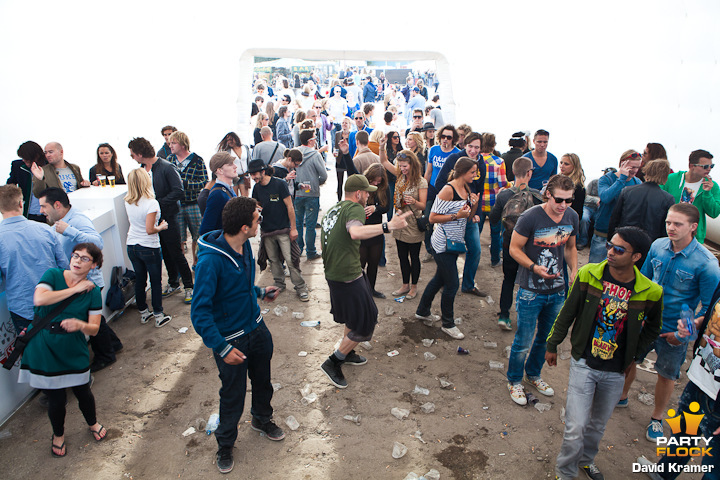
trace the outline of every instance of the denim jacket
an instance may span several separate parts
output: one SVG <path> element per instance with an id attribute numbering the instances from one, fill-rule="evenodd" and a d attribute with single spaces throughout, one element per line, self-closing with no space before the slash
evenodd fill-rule
<path id="1" fill-rule="evenodd" d="M 673 332 L 677 331 L 677 324 L 683 304 L 687 304 L 694 312 L 700 302 L 702 307 L 695 317 L 703 316 L 708 308 L 714 291 L 720 280 L 720 268 L 716 259 L 709 251 L 694 238 L 689 245 L 679 252 L 675 253 L 672 248 L 672 244 L 669 238 L 662 238 L 655 241 L 652 245 L 641 271 L 646 276 L 663 287 L 664 295 L 663 325 L 662 333 Z"/>

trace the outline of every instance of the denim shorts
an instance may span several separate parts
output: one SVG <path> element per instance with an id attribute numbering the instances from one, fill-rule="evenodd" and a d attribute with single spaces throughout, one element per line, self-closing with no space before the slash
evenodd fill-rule
<path id="1" fill-rule="evenodd" d="M 658 374 L 664 378 L 671 380 L 676 380 L 680 378 L 680 369 L 686 357 L 688 343 L 682 343 L 676 346 L 669 344 L 665 338 L 658 337 L 648 348 L 637 363 L 641 363 L 649 352 L 655 349 L 657 356 L 657 360 L 654 367 Z"/>

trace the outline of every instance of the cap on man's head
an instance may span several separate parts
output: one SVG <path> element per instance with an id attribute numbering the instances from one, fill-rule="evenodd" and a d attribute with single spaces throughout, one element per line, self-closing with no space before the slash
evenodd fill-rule
<path id="1" fill-rule="evenodd" d="M 433 131 L 436 130 L 433 123 L 431 122 L 426 122 L 423 127 L 422 130 L 423 132 L 433 130 Z"/>
<path id="2" fill-rule="evenodd" d="M 414 87 L 413 87 L 412 91 L 415 92 L 420 92 L 420 89 L 416 86 Z"/>
<path id="3" fill-rule="evenodd" d="M 247 169 L 248 173 L 254 173 L 258 172 L 263 171 L 267 168 L 263 160 L 259 159 L 253 159 L 255 160 L 251 160 L 249 164 Z"/>
<path id="4" fill-rule="evenodd" d="M 227 152 L 222 151 L 217 153 L 212 156 L 209 163 L 210 171 L 213 173 L 218 169 L 226 165 L 233 164 L 235 159 Z"/>
<path id="5" fill-rule="evenodd" d="M 371 186 L 365 176 L 360 174 L 353 174 L 345 181 L 344 192 L 354 192 L 361 191 L 373 192 L 377 190 L 377 186 Z"/>

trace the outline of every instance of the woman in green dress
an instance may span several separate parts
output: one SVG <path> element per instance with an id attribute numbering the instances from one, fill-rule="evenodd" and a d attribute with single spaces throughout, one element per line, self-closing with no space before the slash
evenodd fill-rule
<path id="1" fill-rule="evenodd" d="M 54 457 L 62 457 L 66 455 L 64 436 L 64 422 L 66 411 L 66 388 L 71 387 L 78 401 L 79 407 L 96 441 L 102 441 L 108 432 L 96 419 L 95 401 L 90 388 L 90 361 L 86 335 L 93 336 L 98 332 L 101 317 L 102 303 L 100 288 L 86 278 L 90 270 L 102 266 L 102 251 L 93 243 L 80 243 L 75 246 L 71 256 L 69 270 L 50 269 L 42 276 L 34 292 L 35 316 L 39 318 L 49 314 L 56 305 L 75 294 L 79 294 L 69 305 L 29 342 L 24 352 L 18 381 L 43 390 L 48 396 L 48 414 L 53 430 L 51 453 Z"/>

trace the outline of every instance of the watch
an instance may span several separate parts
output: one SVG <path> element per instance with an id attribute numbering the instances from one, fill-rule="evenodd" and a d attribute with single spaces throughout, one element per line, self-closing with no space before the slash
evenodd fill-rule
<path id="1" fill-rule="evenodd" d="M 390 233 L 390 229 L 389 229 L 387 221 L 382 223 L 382 228 L 384 233 Z"/>

